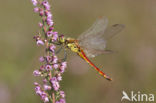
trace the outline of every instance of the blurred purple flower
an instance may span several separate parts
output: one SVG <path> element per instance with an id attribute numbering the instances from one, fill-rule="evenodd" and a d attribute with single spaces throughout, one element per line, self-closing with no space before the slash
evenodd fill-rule
<path id="1" fill-rule="evenodd" d="M 41 8 L 39 12 L 40 16 L 43 16 L 44 14 L 44 10 L 42 9 Z"/>
<path id="2" fill-rule="evenodd" d="M 43 26 L 43 25 L 40 21 L 38 24 L 41 29 Z"/>
<path id="3" fill-rule="evenodd" d="M 60 91 L 60 96 L 63 98 L 65 98 L 65 94 L 64 91 Z"/>
<path id="4" fill-rule="evenodd" d="M 40 76 L 41 74 L 42 73 L 38 70 L 34 70 L 33 75 L 36 76 Z"/>
<path id="5" fill-rule="evenodd" d="M 31 0 L 34 6 L 37 6 L 38 2 L 37 0 Z"/>
<path id="6" fill-rule="evenodd" d="M 43 56 L 42 55 L 39 59 L 40 62 L 44 62 L 44 60 L 45 60 Z"/>
<path id="7" fill-rule="evenodd" d="M 44 90 L 51 90 L 51 86 L 45 84 L 44 86 Z"/>
<path id="8" fill-rule="evenodd" d="M 37 40 L 37 42 L 36 42 L 38 46 L 40 45 L 44 45 L 44 42 L 41 40 Z"/>
<path id="9" fill-rule="evenodd" d="M 52 62 L 53 60 L 54 59 L 50 56 L 47 56 L 46 59 L 48 63 Z"/>
<path id="10" fill-rule="evenodd" d="M 66 103 L 65 99 L 60 99 L 60 103 Z"/>
<path id="11" fill-rule="evenodd" d="M 55 45 L 51 45 L 50 48 L 51 51 L 54 52 L 56 47 Z"/>
<path id="12" fill-rule="evenodd" d="M 53 33 L 52 31 L 48 31 L 47 34 L 48 37 L 51 37 Z"/>
<path id="13" fill-rule="evenodd" d="M 62 79 L 62 77 L 60 73 L 58 73 L 57 76 L 56 76 L 58 81 L 61 81 Z"/>
<path id="14" fill-rule="evenodd" d="M 49 99 L 46 93 L 44 92 L 40 95 L 41 97 L 41 98 L 45 103 L 50 101 L 49 100 Z"/>
<path id="15" fill-rule="evenodd" d="M 54 68 L 56 69 L 60 66 L 58 64 L 54 64 L 53 67 Z"/>
<path id="16" fill-rule="evenodd" d="M 42 4 L 45 8 L 46 10 L 50 10 L 50 7 L 49 2 L 47 2 L 46 0 L 42 2 Z"/>
<path id="17" fill-rule="evenodd" d="M 52 66 L 50 65 L 46 65 L 45 68 L 47 71 L 52 70 Z"/>
<path id="18" fill-rule="evenodd" d="M 35 7 L 34 10 L 35 13 L 38 13 L 39 12 L 39 8 L 37 7 Z"/>
<path id="19" fill-rule="evenodd" d="M 53 56 L 53 61 L 51 62 L 56 63 L 57 63 L 58 59 L 57 56 Z"/>

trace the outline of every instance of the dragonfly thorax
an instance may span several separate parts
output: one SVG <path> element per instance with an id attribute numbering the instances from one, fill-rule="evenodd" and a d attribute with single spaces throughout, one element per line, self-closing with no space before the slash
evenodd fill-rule
<path id="1" fill-rule="evenodd" d="M 68 48 L 72 51 L 78 53 L 80 50 L 76 44 L 74 43 L 69 43 L 67 44 L 67 48 Z"/>

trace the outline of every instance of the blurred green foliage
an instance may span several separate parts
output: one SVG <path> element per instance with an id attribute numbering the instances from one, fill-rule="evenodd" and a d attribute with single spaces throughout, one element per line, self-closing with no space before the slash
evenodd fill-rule
<path id="1" fill-rule="evenodd" d="M 132 90 L 136 91 L 140 91 L 144 93 L 155 93 L 156 83 L 155 84 L 156 76 L 156 45 L 156 18 L 156 1 L 154 0 L 91 0 L 51 0 L 52 8 L 52 12 L 54 17 L 55 29 L 66 36 L 74 37 L 75 38 L 90 26 L 98 17 L 103 16 L 108 17 L 110 25 L 117 23 L 125 24 L 126 26 L 125 30 L 108 42 L 108 48 L 117 51 L 117 53 L 99 56 L 91 60 L 105 72 L 109 74 L 114 79 L 111 83 L 100 77 L 87 63 L 83 63 L 77 56 L 69 51 L 68 62 L 69 64 L 66 72 L 63 76 L 63 80 L 61 84 L 62 89 L 65 90 L 66 94 L 67 103 L 121 103 L 122 90 L 129 92 Z M 38 57 L 43 54 L 42 49 L 44 48 L 37 47 L 34 40 L 32 39 L 38 29 L 37 25 L 40 20 L 39 16 L 33 13 L 33 7 L 30 0 L 3 0 L 0 4 L 0 14 L 1 12 L 0 21 L 0 55 L 1 59 L 0 64 L 0 90 L 2 89 L 6 90 L 6 95 L 0 95 L 4 100 L 2 103 L 40 103 L 39 97 L 35 94 L 33 82 L 39 79 L 32 76 L 33 70 L 39 67 Z M 87 72 L 84 72 L 77 63 L 82 64 L 82 68 L 87 69 Z M 79 72 L 81 73 L 75 73 L 74 71 Z"/>

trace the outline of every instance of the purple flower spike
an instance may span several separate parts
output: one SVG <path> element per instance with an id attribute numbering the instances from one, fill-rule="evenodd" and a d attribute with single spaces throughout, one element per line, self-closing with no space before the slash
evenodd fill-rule
<path id="1" fill-rule="evenodd" d="M 58 32 L 56 31 L 54 31 L 54 25 L 53 16 L 51 12 L 51 6 L 48 1 L 50 0 L 31 0 L 34 6 L 35 6 L 33 10 L 34 10 L 35 13 L 38 13 L 41 18 L 41 20 L 38 24 L 40 30 L 38 32 L 36 36 L 34 36 L 34 38 L 36 41 L 36 43 L 38 46 L 43 45 L 44 47 L 44 56 L 42 56 L 38 59 L 41 63 L 41 65 L 39 69 L 38 70 L 34 70 L 33 75 L 36 76 L 42 76 L 43 80 L 42 79 L 43 83 L 41 86 L 40 84 L 36 82 L 34 83 L 35 87 L 35 91 L 37 95 L 39 95 L 42 101 L 42 102 L 46 103 L 53 102 L 54 98 L 56 101 L 55 103 L 66 103 L 64 97 L 65 99 L 65 95 L 64 91 L 60 91 L 60 82 L 62 79 L 62 74 L 65 70 L 67 64 L 65 63 L 67 62 L 61 62 L 61 59 L 58 59 L 57 55 L 55 54 L 56 44 L 58 41 Z M 61 37 L 63 37 L 62 35 Z"/>

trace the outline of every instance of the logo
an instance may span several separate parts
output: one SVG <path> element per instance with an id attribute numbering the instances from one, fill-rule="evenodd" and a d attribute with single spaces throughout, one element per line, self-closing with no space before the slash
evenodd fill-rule
<path id="1" fill-rule="evenodd" d="M 124 91 L 122 91 L 123 97 L 122 95 L 121 101 L 128 100 L 129 101 L 136 102 L 134 101 L 145 102 L 153 102 L 154 100 L 154 94 L 146 94 L 142 93 L 139 91 L 137 92 L 131 91 L 130 94 L 128 94 Z"/>

